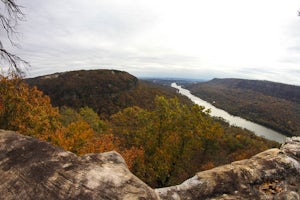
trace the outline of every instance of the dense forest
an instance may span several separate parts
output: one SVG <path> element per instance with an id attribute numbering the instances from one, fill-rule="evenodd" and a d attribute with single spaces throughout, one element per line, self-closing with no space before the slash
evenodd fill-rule
<path id="1" fill-rule="evenodd" d="M 113 107 L 115 103 L 107 104 L 108 98 L 104 101 L 97 102 L 99 108 L 109 105 L 115 111 L 112 115 L 108 112 L 102 115 L 95 111 L 92 107 L 82 104 L 71 107 L 67 105 L 55 107 L 50 103 L 57 100 L 51 98 L 35 87 L 30 86 L 23 80 L 16 76 L 8 77 L 1 76 L 0 81 L 0 128 L 18 131 L 19 133 L 35 137 L 49 142 L 79 155 L 115 150 L 123 156 L 130 170 L 144 181 L 153 187 L 160 187 L 177 184 L 192 176 L 197 172 L 237 160 L 248 158 L 269 148 L 278 147 L 278 143 L 261 138 L 246 130 L 230 126 L 220 119 L 211 118 L 208 111 L 204 111 L 204 107 L 185 102 L 185 98 L 180 99 L 174 90 L 165 89 L 149 84 L 142 85 L 144 91 L 137 90 L 145 93 L 151 91 L 144 98 L 155 96 L 153 100 L 146 100 L 153 103 L 149 106 L 143 107 L 139 105 L 123 105 L 127 108 Z M 131 82 L 114 94 L 120 94 L 129 90 L 135 90 L 142 83 L 130 75 L 126 75 L 128 79 L 121 79 L 119 83 L 113 82 L 116 80 L 107 78 L 107 85 L 101 85 L 103 91 L 114 86 L 114 88 L 122 88 L 118 84 L 124 85 L 122 81 Z M 95 84 L 92 88 L 83 88 L 93 94 L 93 88 L 104 81 L 87 76 L 86 82 L 90 81 Z M 56 87 L 70 84 L 68 79 L 63 80 Z M 98 73 L 110 74 L 119 73 L 115 71 L 99 71 Z M 43 79 L 51 79 L 61 76 L 57 74 Z M 67 94 L 71 91 L 66 91 L 60 94 Z M 76 103 L 77 96 L 73 96 Z M 73 75 L 81 72 L 72 72 Z M 76 86 L 80 83 L 71 83 Z M 168 95 L 163 97 L 164 92 Z"/>
<path id="2" fill-rule="evenodd" d="M 214 79 L 208 82 L 186 85 L 185 87 L 191 91 L 191 93 L 209 102 L 213 102 L 215 106 L 223 109 L 234 115 L 240 116 L 249 120 L 253 121 L 289 135 L 300 135 L 300 86 L 288 85 L 280 83 L 276 83 L 267 81 L 262 81 L 235 79 Z"/>
<path id="3" fill-rule="evenodd" d="M 30 85 L 36 87 L 50 97 L 53 105 L 58 107 L 67 106 L 76 109 L 86 106 L 90 107 L 103 117 L 107 117 L 125 108 L 132 106 L 137 106 L 148 109 L 153 107 L 156 95 L 160 95 L 168 97 L 174 97 L 177 95 L 172 88 L 159 86 L 148 81 L 140 80 L 128 73 L 123 71 L 113 70 L 81 70 L 79 71 L 74 71 L 49 75 L 28 79 L 25 81 Z M 178 96 L 182 102 L 189 102 L 187 98 Z"/>

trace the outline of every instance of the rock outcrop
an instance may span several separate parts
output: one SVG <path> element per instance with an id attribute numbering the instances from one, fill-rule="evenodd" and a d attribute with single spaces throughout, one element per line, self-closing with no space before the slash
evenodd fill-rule
<path id="1" fill-rule="evenodd" d="M 300 200 L 300 136 L 287 139 L 280 149 L 271 149 L 256 155 L 249 159 L 235 162 L 206 171 L 200 172 L 192 178 L 187 180 L 180 185 L 165 188 L 155 190 L 162 199 L 170 200 L 207 199 L 229 200 L 242 199 L 279 199 Z"/>
<path id="2" fill-rule="evenodd" d="M 261 153 L 249 159 L 236 162 L 199 173 L 179 185 L 160 189 L 152 189 L 132 174 L 128 169 L 122 157 L 114 151 L 100 154 L 90 154 L 79 157 L 73 154 L 30 137 L 20 135 L 14 132 L 0 130 L 0 199 L 106 199 L 166 199 L 170 200 L 205 199 L 227 200 L 232 199 L 284 199 L 295 200 L 300 199 L 300 137 L 289 138 L 280 149 L 271 149 Z"/>
<path id="3" fill-rule="evenodd" d="M 128 169 L 122 157 L 115 152 L 110 152 L 99 154 L 90 154 L 80 157 L 56 147 L 50 145 L 33 138 L 20 135 L 13 132 L 0 130 L 0 199 L 21 199 L 23 200 L 32 199 L 36 200 L 41 199 L 45 200 L 54 199 L 124 199 L 159 199 L 154 191 L 131 173 Z"/>

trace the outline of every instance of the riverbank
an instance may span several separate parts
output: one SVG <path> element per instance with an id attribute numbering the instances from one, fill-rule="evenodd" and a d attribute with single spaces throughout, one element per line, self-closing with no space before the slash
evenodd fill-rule
<path id="1" fill-rule="evenodd" d="M 240 117 L 231 115 L 227 112 L 221 109 L 217 108 L 211 104 L 192 94 L 191 94 L 189 90 L 183 88 L 175 83 L 172 83 L 171 86 L 172 87 L 178 90 L 179 93 L 187 97 L 195 103 L 204 107 L 211 110 L 211 116 L 218 117 L 220 117 L 224 119 L 231 125 L 232 125 L 247 129 L 254 132 L 257 135 L 265 138 L 271 140 L 281 143 L 285 141 L 286 137 L 285 135 L 273 130 L 263 126 L 247 120 Z"/>
<path id="2" fill-rule="evenodd" d="M 248 120 L 264 126 L 288 136 L 300 136 L 300 102 L 299 98 L 300 92 L 300 86 L 295 86 L 265 81 L 238 79 L 213 79 L 213 80 L 201 83 L 189 84 L 184 85 L 193 95 L 197 96 L 219 108 L 225 110 L 232 115 L 241 117 Z"/>

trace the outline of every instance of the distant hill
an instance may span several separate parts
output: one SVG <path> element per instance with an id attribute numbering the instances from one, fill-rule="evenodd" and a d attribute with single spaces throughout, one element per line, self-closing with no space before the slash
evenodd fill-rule
<path id="1" fill-rule="evenodd" d="M 153 106 L 153 102 L 156 95 L 163 95 L 169 97 L 173 97 L 178 94 L 172 88 L 160 86 L 147 81 L 141 81 L 127 72 L 114 70 L 82 70 L 80 71 L 75 71 L 53 74 L 34 78 L 26 79 L 27 83 L 32 86 L 36 86 L 46 94 L 50 96 L 52 104 L 55 106 L 66 106 L 74 108 L 78 108 L 88 106 L 94 109 L 97 113 L 103 117 L 106 117 L 119 111 L 127 107 L 134 106 L 139 106 L 143 108 L 150 108 Z M 180 96 L 178 97 L 183 101 L 189 101 Z"/>
<path id="2" fill-rule="evenodd" d="M 216 78 L 206 83 L 208 83 L 216 87 L 221 86 L 219 87 L 224 87 L 234 89 L 241 89 L 250 90 L 262 93 L 266 95 L 283 99 L 295 102 L 300 103 L 300 86 L 291 85 L 280 83 L 268 81 L 251 80 L 243 79 L 235 79 L 231 78 L 225 79 L 218 79 Z"/>
<path id="3" fill-rule="evenodd" d="M 298 86 L 266 81 L 235 79 L 214 79 L 208 82 L 186 85 L 185 87 L 191 91 L 191 93 L 209 102 L 213 102 L 216 106 L 225 110 L 234 115 L 237 115 L 269 127 L 289 135 L 300 135 L 300 87 Z"/>
<path id="4" fill-rule="evenodd" d="M 166 86 L 170 86 L 171 84 L 175 82 L 180 85 L 193 84 L 201 82 L 205 82 L 208 80 L 200 79 L 191 79 L 175 78 L 143 78 L 143 80 L 149 81 L 155 84 Z"/>

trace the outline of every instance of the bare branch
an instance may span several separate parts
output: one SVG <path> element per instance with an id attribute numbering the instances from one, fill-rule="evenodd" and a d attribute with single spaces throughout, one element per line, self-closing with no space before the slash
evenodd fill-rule
<path id="1" fill-rule="evenodd" d="M 13 43 L 12 39 L 11 38 L 13 35 L 17 33 L 16 28 L 19 22 L 19 21 L 23 21 L 25 16 L 21 10 L 21 7 L 18 5 L 12 0 L 1 0 L 1 1 L 4 5 L 6 13 L 0 13 L 0 19 L 2 26 L 6 32 L 7 35 L 11 42 Z"/>
<path id="2" fill-rule="evenodd" d="M 22 77 L 23 72 L 21 68 L 20 67 L 21 64 L 28 65 L 29 65 L 29 63 L 18 56 L 11 53 L 2 48 L 0 48 L 0 58 L 6 61 L 7 61 L 8 64 L 10 68 L 17 72 L 17 74 L 21 75 Z"/>
<path id="3" fill-rule="evenodd" d="M 3 29 L 7 36 L 7 38 L 12 46 L 14 46 L 18 47 L 16 42 L 12 38 L 18 34 L 18 33 L 16 28 L 20 21 L 24 21 L 25 17 L 21 9 L 22 7 L 15 3 L 15 0 L 0 0 L 0 2 L 4 8 L 3 13 L 0 13 L 0 29 Z M 18 56 L 9 52 L 5 49 L 1 40 L 0 41 L 0 59 L 5 62 L 3 63 L 8 63 L 9 69 L 13 70 L 17 73 L 21 75 L 23 73 L 21 69 L 21 64 L 23 64 L 29 66 L 29 63 L 22 59 Z"/>

